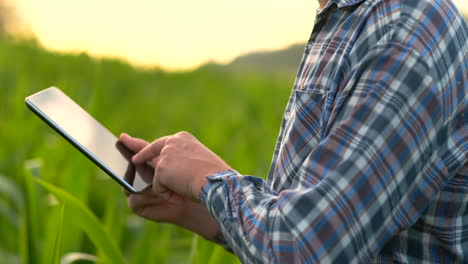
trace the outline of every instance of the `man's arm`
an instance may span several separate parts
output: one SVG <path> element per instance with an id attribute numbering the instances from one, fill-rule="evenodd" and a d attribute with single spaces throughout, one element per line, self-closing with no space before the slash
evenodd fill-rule
<path id="1" fill-rule="evenodd" d="M 421 215 L 431 200 L 455 171 L 448 169 L 439 157 L 438 140 L 445 135 L 448 123 L 442 118 L 441 88 L 432 78 L 428 65 L 417 52 L 397 43 L 375 46 L 351 72 L 344 88 L 349 94 L 324 139 L 309 155 L 311 176 L 322 179 L 318 184 L 275 193 L 259 178 L 245 177 L 232 170 L 216 156 L 189 134 L 181 134 L 161 146 L 159 141 L 148 147 L 134 158 L 134 162 L 157 161 L 155 180 L 159 186 L 156 191 L 168 190 L 196 201 L 198 197 L 216 219 L 227 243 L 243 262 L 305 262 L 332 261 L 336 262 L 353 261 L 362 262 L 372 260 L 390 238 L 396 233 L 411 226 Z M 314 167 L 320 167 L 323 175 L 314 175 Z M 465 157 L 457 162 L 461 165 L 467 161 Z M 216 173 L 208 178 L 206 183 L 205 175 Z"/>
<path id="2" fill-rule="evenodd" d="M 453 87 L 439 87 L 439 83 L 433 80 L 431 69 L 417 52 L 398 43 L 387 43 L 373 48 L 351 72 L 344 88 L 349 94 L 324 139 L 308 156 L 310 177 L 322 179 L 319 183 L 309 186 L 305 185 L 293 190 L 285 190 L 277 194 L 268 190 L 261 179 L 243 176 L 233 170 L 209 177 L 209 182 L 203 189 L 201 200 L 216 218 L 227 241 L 237 255 L 245 262 L 293 262 L 297 263 L 322 262 L 346 263 L 350 261 L 361 263 L 371 261 L 394 234 L 411 226 L 418 220 L 430 202 L 458 168 L 466 162 L 466 156 L 461 156 L 449 170 L 441 158 L 440 142 L 447 139 L 455 112 L 467 108 L 463 104 L 446 116 L 442 93 L 450 94 L 447 98 L 456 98 L 460 102 L 466 101 L 466 94 L 461 93 Z M 467 153 L 467 146 L 461 137 L 452 139 L 463 153 Z M 323 171 L 323 175 L 314 175 L 318 170 Z"/>

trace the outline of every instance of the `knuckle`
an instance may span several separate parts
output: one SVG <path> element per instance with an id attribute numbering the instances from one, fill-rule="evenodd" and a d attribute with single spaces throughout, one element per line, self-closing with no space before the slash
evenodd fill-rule
<path id="1" fill-rule="evenodd" d="M 161 157 L 166 155 L 168 150 L 168 145 L 165 146 L 161 149 L 160 154 Z M 169 149 L 170 151 L 170 148 Z"/>
<path id="2" fill-rule="evenodd" d="M 185 131 L 181 131 L 176 134 L 177 135 L 181 137 L 184 137 L 191 136 L 191 134 L 189 132 Z"/>
<path id="3" fill-rule="evenodd" d="M 177 135 L 175 135 L 170 137 L 166 140 L 165 145 L 165 147 L 176 144 L 178 140 L 177 137 Z"/>
<path id="4" fill-rule="evenodd" d="M 165 157 L 170 156 L 170 155 L 173 151 L 173 147 L 171 145 L 167 145 L 163 147 L 160 152 L 160 156 L 162 157 L 167 156 Z"/>
<path id="5" fill-rule="evenodd" d="M 167 158 L 161 156 L 161 157 L 157 165 L 157 174 L 164 173 L 167 168 L 168 164 L 167 166 Z"/>

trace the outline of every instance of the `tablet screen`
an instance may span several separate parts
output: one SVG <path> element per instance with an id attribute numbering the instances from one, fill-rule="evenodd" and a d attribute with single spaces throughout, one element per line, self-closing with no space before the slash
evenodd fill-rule
<path id="1" fill-rule="evenodd" d="M 35 94 L 26 99 L 28 106 L 45 121 L 70 142 L 98 165 L 118 182 L 131 191 L 141 191 L 148 186 L 141 174 L 130 161 L 132 154 L 123 144 L 119 142 L 117 137 L 97 121 L 70 98 L 57 88 L 52 87 Z M 128 188 L 127 184 L 133 186 L 134 190 Z"/>

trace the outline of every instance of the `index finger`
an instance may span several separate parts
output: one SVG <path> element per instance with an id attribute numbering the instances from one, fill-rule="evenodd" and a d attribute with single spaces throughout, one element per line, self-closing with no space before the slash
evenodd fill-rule
<path id="1" fill-rule="evenodd" d="M 149 144 L 147 141 L 137 138 L 132 137 L 125 133 L 122 133 L 119 138 L 120 141 L 129 149 L 135 153 L 139 152 L 141 150 Z"/>
<path id="2" fill-rule="evenodd" d="M 141 163 L 152 160 L 152 159 L 160 154 L 161 150 L 164 146 L 169 136 L 165 136 L 156 140 L 150 144 L 145 147 L 135 155 L 132 158 L 132 162 L 137 163 Z"/>

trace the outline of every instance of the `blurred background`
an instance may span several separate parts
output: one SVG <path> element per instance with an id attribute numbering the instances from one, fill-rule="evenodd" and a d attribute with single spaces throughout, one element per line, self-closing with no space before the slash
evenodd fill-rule
<path id="1" fill-rule="evenodd" d="M 145 221 L 131 214 L 119 186 L 27 109 L 23 101 L 26 96 L 50 86 L 58 86 L 115 134 L 123 132 L 149 140 L 183 130 L 191 132 L 240 172 L 266 178 L 281 119 L 307 39 L 313 26 L 317 0 L 266 0 L 248 1 L 202 0 L 198 1 L 120 0 L 0 0 L 0 184 L 0 263 L 239 263 L 235 257 L 221 248 L 177 227 Z M 468 2 L 456 0 L 455 4 L 463 13 L 468 14 Z"/>

